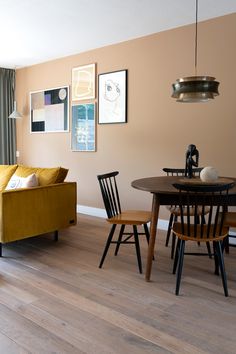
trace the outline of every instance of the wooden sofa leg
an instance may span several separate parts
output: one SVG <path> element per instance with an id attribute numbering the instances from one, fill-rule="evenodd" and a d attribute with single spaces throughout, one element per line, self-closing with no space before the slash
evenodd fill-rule
<path id="1" fill-rule="evenodd" d="M 58 240 L 58 230 L 56 230 L 54 234 L 54 241 L 57 242 Z"/>
<path id="2" fill-rule="evenodd" d="M 2 243 L 0 243 L 0 257 L 2 257 Z"/>

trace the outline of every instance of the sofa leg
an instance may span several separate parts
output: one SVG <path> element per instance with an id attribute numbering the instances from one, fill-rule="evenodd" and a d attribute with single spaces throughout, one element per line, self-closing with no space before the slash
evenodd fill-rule
<path id="1" fill-rule="evenodd" d="M 57 242 L 58 240 L 58 231 L 57 229 L 54 233 L 54 241 Z"/>
<path id="2" fill-rule="evenodd" d="M 0 257 L 2 257 L 2 243 L 0 243 Z"/>

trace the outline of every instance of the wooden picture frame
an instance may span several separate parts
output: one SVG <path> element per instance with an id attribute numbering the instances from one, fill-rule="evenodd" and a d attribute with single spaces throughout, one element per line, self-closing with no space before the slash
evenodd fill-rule
<path id="1" fill-rule="evenodd" d="M 72 69 L 72 102 L 77 101 L 95 99 L 95 91 L 96 65 L 94 64 L 87 64 L 89 65 L 85 65 L 77 67 Z"/>

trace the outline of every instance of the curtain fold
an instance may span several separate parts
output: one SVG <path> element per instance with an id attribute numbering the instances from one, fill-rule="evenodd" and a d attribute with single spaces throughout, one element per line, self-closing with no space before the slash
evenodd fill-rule
<path id="1" fill-rule="evenodd" d="M 11 69 L 0 68 L 0 164 L 14 164 L 16 161 L 16 124 L 15 119 L 8 119 L 9 115 L 12 113 L 14 105 L 15 78 L 15 70 Z"/>

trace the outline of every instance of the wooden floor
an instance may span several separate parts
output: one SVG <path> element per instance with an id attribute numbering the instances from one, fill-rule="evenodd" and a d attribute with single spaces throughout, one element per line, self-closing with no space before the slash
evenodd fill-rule
<path id="1" fill-rule="evenodd" d="M 236 353 L 236 248 L 230 248 L 230 254 L 225 256 L 230 297 L 225 299 L 220 277 L 213 275 L 214 261 L 206 257 L 186 256 L 180 297 L 174 295 L 175 277 L 171 272 L 170 248 L 164 247 L 165 232 L 159 232 L 151 283 L 145 282 L 144 275 L 139 275 L 133 245 L 122 245 L 118 257 L 113 256 L 114 247 L 109 253 L 102 269 L 97 268 L 107 235 L 110 226 L 102 219 L 79 215 L 77 226 L 61 232 L 58 244 L 52 240 L 52 234 L 9 244 L 3 247 L 3 256 L 0 260 L 0 354 L 9 354 L 85 353 L 92 354 L 120 353 L 124 354 L 165 353 Z M 147 248 L 145 240 L 142 240 L 142 252 L 144 268 Z"/>

